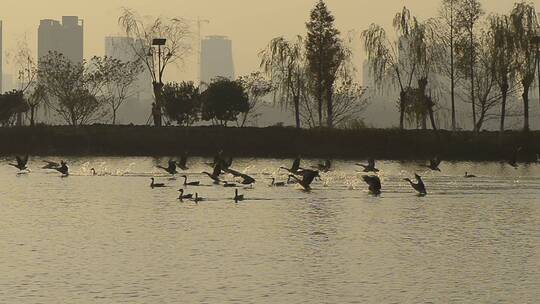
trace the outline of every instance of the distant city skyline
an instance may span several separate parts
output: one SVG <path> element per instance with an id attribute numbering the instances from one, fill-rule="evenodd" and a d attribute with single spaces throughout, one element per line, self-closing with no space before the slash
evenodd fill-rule
<path id="1" fill-rule="evenodd" d="M 0 11 L 0 20 L 4 20 L 4 52 L 8 55 L 14 52 L 18 42 L 26 36 L 33 51 L 37 54 L 37 29 L 40 20 L 66 15 L 76 15 L 85 20 L 85 30 L 84 53 L 86 58 L 105 53 L 103 42 L 105 36 L 123 35 L 116 22 L 122 7 L 131 7 L 142 15 L 180 17 L 184 17 L 193 20 L 193 29 L 196 33 L 196 19 L 199 17 L 210 20 L 210 24 L 203 24 L 202 36 L 213 35 L 225 35 L 234 41 L 233 50 L 236 76 L 244 75 L 258 69 L 259 63 L 258 52 L 265 47 L 269 40 L 277 36 L 292 36 L 305 33 L 305 23 L 316 0 L 302 0 L 288 1 L 284 0 L 266 1 L 233 0 L 229 1 L 156 0 L 151 2 L 140 0 L 101 0 L 82 2 L 63 0 L 37 1 L 32 3 L 32 9 L 28 10 L 28 3 L 14 0 L 3 0 L 3 6 L 10 9 Z M 394 14 L 405 5 L 409 7 L 415 15 L 424 18 L 436 15 L 440 1 L 410 0 L 358 1 L 326 0 L 327 4 L 336 17 L 336 24 L 344 34 L 352 30 L 356 32 L 355 38 L 373 22 L 389 27 Z M 172 68 L 166 76 L 166 80 L 197 80 L 199 72 L 196 51 L 184 63 Z M 513 5 L 513 1 L 491 1 L 483 0 L 485 12 L 501 13 L 509 11 Z M 361 51 L 360 40 L 356 39 L 355 44 L 356 63 L 360 69 L 364 55 Z M 14 74 L 14 66 L 7 55 L 4 73 Z"/>

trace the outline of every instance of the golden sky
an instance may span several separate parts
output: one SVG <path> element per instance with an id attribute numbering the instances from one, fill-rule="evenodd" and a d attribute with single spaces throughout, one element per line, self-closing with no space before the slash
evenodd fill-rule
<path id="1" fill-rule="evenodd" d="M 40 19 L 61 19 L 61 15 L 77 15 L 85 21 L 85 59 L 95 55 L 104 55 L 104 37 L 108 35 L 116 35 L 121 33 L 116 21 L 121 7 L 130 7 L 145 15 L 163 15 L 173 17 L 177 16 L 193 19 L 199 17 L 212 21 L 202 29 L 204 35 L 216 34 L 229 36 L 233 41 L 233 50 L 237 75 L 244 75 L 258 68 L 258 51 L 264 47 L 271 38 L 282 35 L 289 36 L 305 33 L 305 23 L 316 0 L 93 0 L 0 0 L 0 18 L 4 24 L 4 52 L 11 53 L 19 41 L 26 36 L 31 47 L 35 48 L 37 44 L 37 29 Z M 393 15 L 405 5 L 416 15 L 423 18 L 435 15 L 439 4 L 439 0 L 326 0 L 335 17 L 337 25 L 343 33 L 353 30 L 360 32 L 374 22 L 390 27 Z M 196 57 L 188 58 L 184 67 L 171 71 L 170 78 L 178 79 L 197 79 Z M 505 12 L 510 10 L 514 1 L 508 0 L 482 0 L 485 10 L 489 12 Z M 12 73 L 9 66 L 9 57 L 3 60 L 8 64 L 8 73 Z M 540 8 L 540 0 L 534 0 L 535 5 Z M 359 50 L 358 55 L 363 56 Z"/>

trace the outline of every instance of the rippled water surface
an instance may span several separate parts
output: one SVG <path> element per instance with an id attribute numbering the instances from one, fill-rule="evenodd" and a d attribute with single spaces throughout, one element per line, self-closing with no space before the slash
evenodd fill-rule
<path id="1" fill-rule="evenodd" d="M 0 303 L 539 303 L 540 292 L 540 165 L 533 164 L 515 169 L 496 163 L 442 163 L 442 173 L 427 172 L 415 163 L 379 162 L 384 195 L 375 198 L 368 194 L 353 162 L 336 162 L 334 172 L 323 174 L 311 193 L 303 192 L 293 185 L 282 188 L 267 187 L 272 176 L 284 181 L 287 174 L 276 169 L 281 165 L 291 165 L 285 160 L 236 160 L 232 167 L 256 177 L 258 183 L 251 189 L 239 189 L 248 199 L 238 204 L 231 201 L 235 190 L 211 185 L 211 181 L 199 172 L 208 169 L 202 159 L 190 158 L 188 175 L 191 180 L 200 180 L 204 186 L 186 188 L 187 193 L 197 192 L 208 200 L 197 204 L 176 200 L 182 179 L 171 180 L 154 166 L 166 164 L 167 159 L 141 158 L 98 158 L 68 159 L 72 175 L 67 178 L 40 169 L 42 159 L 34 158 L 28 163 L 33 172 L 18 175 L 5 158 L 0 163 Z M 415 173 L 423 174 L 429 193 L 427 197 L 417 197 L 402 179 Z M 149 186 L 151 175 L 171 187 L 152 190 Z M 465 171 L 478 175 L 476 179 L 463 179 Z M 96 169 L 98 176 L 90 176 L 91 167 Z"/>

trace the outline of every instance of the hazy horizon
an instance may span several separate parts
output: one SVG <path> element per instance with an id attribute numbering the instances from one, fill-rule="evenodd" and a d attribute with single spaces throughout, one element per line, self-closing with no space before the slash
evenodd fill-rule
<path id="1" fill-rule="evenodd" d="M 283 0 L 267 1 L 238 0 L 222 1 L 202 0 L 198 1 L 178 0 L 156 0 L 151 3 L 141 0 L 99 0 L 84 3 L 62 0 L 41 1 L 32 4 L 32 10 L 27 9 L 29 3 L 13 0 L 3 0 L 3 6 L 9 8 L 0 12 L 0 18 L 3 22 L 4 56 L 4 73 L 14 74 L 14 69 L 9 59 L 9 54 L 15 50 L 18 42 L 26 38 L 35 54 L 37 46 L 37 28 L 41 19 L 60 19 L 65 15 L 77 15 L 85 22 L 84 37 L 84 57 L 89 58 L 95 55 L 104 55 L 104 37 L 122 35 L 117 20 L 123 6 L 132 8 L 142 15 L 156 16 L 181 17 L 195 20 L 199 17 L 210 20 L 210 24 L 204 25 L 201 35 L 227 35 L 233 42 L 233 52 L 236 75 L 245 75 L 257 69 L 259 61 L 257 54 L 268 42 L 271 38 L 279 36 L 292 36 L 305 33 L 305 23 L 316 0 L 303 0 L 287 1 Z M 351 31 L 361 32 L 372 23 L 390 26 L 393 15 L 405 5 L 417 16 L 424 19 L 435 15 L 441 1 L 409 0 L 364 1 L 326 0 L 327 4 L 336 18 L 337 27 L 344 33 Z M 167 80 L 196 80 L 198 75 L 196 56 L 188 57 L 183 67 L 172 67 Z M 499 13 L 509 11 L 515 1 L 482 1 L 486 13 Z M 356 58 L 364 56 L 360 49 L 360 39 L 355 44 Z M 540 1 L 532 1 L 538 5 Z"/>

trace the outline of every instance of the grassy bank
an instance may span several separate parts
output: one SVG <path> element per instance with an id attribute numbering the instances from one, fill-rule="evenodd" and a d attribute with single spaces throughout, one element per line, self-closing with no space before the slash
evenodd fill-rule
<path id="1" fill-rule="evenodd" d="M 8 128 L 0 128 L 0 154 L 7 155 L 17 154 L 44 155 L 107 155 L 144 156 L 173 156 L 187 150 L 191 155 L 212 156 L 221 148 L 228 154 L 238 157 L 272 157 L 281 158 L 292 157 L 299 154 L 307 158 L 329 158 L 358 159 L 373 157 L 380 159 L 425 159 L 437 155 L 448 160 L 499 160 L 508 158 L 514 148 L 518 146 L 524 147 L 519 159 L 523 161 L 536 159 L 536 154 L 540 149 L 540 132 L 507 132 L 501 136 L 498 132 L 483 132 L 477 135 L 471 132 L 461 132 L 455 133 L 443 131 L 437 136 L 432 131 L 405 131 L 382 129 L 340 130 L 317 129 L 311 130 L 300 130 L 276 127 L 266 128 L 231 128 L 197 127 L 191 128 L 171 127 L 157 128 L 142 126 L 113 126 L 98 125 L 74 128 L 65 126 L 51 126 Z"/>

